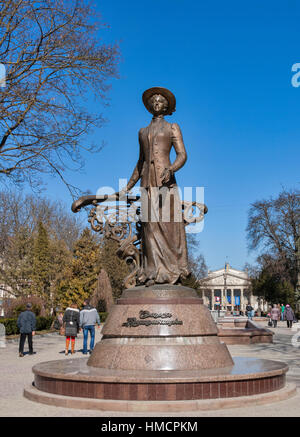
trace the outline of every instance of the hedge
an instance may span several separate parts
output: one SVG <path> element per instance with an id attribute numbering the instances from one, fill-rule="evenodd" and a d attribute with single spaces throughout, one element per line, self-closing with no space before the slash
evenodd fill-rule
<path id="1" fill-rule="evenodd" d="M 5 325 L 6 335 L 14 335 L 19 333 L 19 330 L 17 326 L 17 318 L 0 318 L 0 324 L 1 324 Z M 49 317 L 37 316 L 36 319 L 36 331 L 39 331 L 48 330 L 51 328 L 53 321 L 53 317 Z M 103 323 L 107 320 L 108 312 L 100 312 L 99 314 L 101 323 Z"/>
<path id="2" fill-rule="evenodd" d="M 19 329 L 17 325 L 17 318 L 6 318 L 2 319 L 1 317 L 0 322 L 0 323 L 4 325 L 6 331 L 6 335 L 14 335 L 19 333 Z M 51 327 L 53 321 L 53 317 L 49 317 L 37 316 L 36 319 L 36 331 L 49 330 Z"/>

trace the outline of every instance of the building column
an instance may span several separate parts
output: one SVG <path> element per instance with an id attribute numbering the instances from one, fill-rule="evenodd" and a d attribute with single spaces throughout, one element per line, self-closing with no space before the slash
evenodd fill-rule
<path id="1" fill-rule="evenodd" d="M 213 311 L 214 307 L 214 289 L 211 289 L 211 308 Z"/>
<path id="2" fill-rule="evenodd" d="M 233 312 L 234 308 L 234 302 L 235 304 L 234 299 L 234 291 L 231 287 L 231 308 Z"/>

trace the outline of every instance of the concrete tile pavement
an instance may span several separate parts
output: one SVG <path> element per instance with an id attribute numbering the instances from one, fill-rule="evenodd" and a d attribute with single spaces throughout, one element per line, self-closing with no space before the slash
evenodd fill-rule
<path id="1" fill-rule="evenodd" d="M 141 414 L 132 414 L 117 412 L 106 412 L 87 410 L 79 410 L 50 406 L 29 401 L 23 397 L 23 388 L 33 382 L 32 366 L 40 362 L 61 359 L 70 359 L 64 355 L 65 338 L 55 333 L 42 336 L 34 336 L 34 349 L 36 354 L 30 356 L 26 354 L 22 359 L 18 355 L 18 340 L 7 342 L 5 348 L 0 348 L 0 417 L 140 417 L 145 417 L 145 413 Z M 287 362 L 290 368 L 287 377 L 288 382 L 293 382 L 300 388 L 300 340 L 300 326 L 295 326 L 293 330 L 286 328 L 286 322 L 279 322 L 277 329 L 271 328 L 275 334 L 273 344 L 242 345 L 233 345 L 228 347 L 233 356 L 246 356 L 263 358 Z M 300 390 L 296 397 L 283 401 L 261 406 L 196 412 L 185 412 L 181 414 L 168 414 L 169 417 L 293 417 L 300 417 Z M 81 332 L 76 340 L 75 357 L 82 357 L 81 349 L 83 340 Z M 165 413 L 147 414 L 147 417 L 165 417 Z M 96 329 L 96 341 L 100 340 L 102 332 Z M 25 344 L 25 351 L 29 349 Z"/>

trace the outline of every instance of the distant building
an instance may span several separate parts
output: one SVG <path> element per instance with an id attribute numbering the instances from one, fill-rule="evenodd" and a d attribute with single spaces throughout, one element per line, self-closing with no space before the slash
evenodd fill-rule
<path id="1" fill-rule="evenodd" d="M 1 317 L 5 316 L 3 307 L 3 303 L 4 299 L 13 299 L 15 298 L 9 291 L 8 287 L 2 284 L 0 284 L 0 317 Z"/>
<path id="2" fill-rule="evenodd" d="M 268 307 L 267 302 L 263 301 L 252 294 L 251 283 L 247 270 L 242 271 L 232 268 L 229 263 L 225 263 L 225 267 L 214 271 L 209 271 L 207 277 L 203 280 L 202 284 L 199 288 L 202 292 L 203 303 L 211 309 L 220 309 L 230 311 L 241 311 L 245 312 L 248 302 L 256 311 L 259 307 L 262 311 L 267 311 Z"/>

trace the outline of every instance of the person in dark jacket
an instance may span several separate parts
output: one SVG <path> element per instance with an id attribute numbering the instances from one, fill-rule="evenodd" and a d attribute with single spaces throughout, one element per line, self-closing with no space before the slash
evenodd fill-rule
<path id="1" fill-rule="evenodd" d="M 79 326 L 80 319 L 79 310 L 76 303 L 74 303 L 69 307 L 67 308 L 64 314 L 63 319 L 65 331 L 66 340 L 65 355 L 68 355 L 69 351 L 69 346 L 71 340 L 71 354 L 75 354 L 75 337 L 77 337 L 77 333 L 79 332 Z"/>
<path id="2" fill-rule="evenodd" d="M 252 314 L 253 308 L 250 304 L 247 304 L 246 309 L 246 314 L 248 317 L 248 319 L 252 319 L 253 313 Z"/>
<path id="3" fill-rule="evenodd" d="M 295 319 L 295 316 L 293 311 L 289 304 L 287 304 L 284 311 L 284 318 L 287 322 L 287 326 L 288 328 L 292 328 L 292 324 L 294 319 Z"/>
<path id="4" fill-rule="evenodd" d="M 17 325 L 19 329 L 20 333 L 19 352 L 19 356 L 22 357 L 24 356 L 24 347 L 27 336 L 28 339 L 29 355 L 33 355 L 33 345 L 32 338 L 35 334 L 36 326 L 36 319 L 35 315 L 31 310 L 32 306 L 30 302 L 26 306 L 26 310 L 20 313 L 17 321 Z"/>

